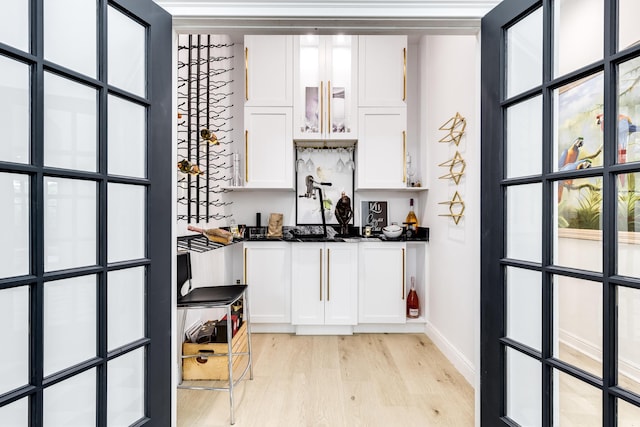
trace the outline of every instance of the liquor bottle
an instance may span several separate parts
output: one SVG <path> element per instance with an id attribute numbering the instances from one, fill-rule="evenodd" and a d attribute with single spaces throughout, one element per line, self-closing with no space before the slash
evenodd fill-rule
<path id="1" fill-rule="evenodd" d="M 411 287 L 408 295 L 406 304 L 407 308 L 407 312 L 406 314 L 408 318 L 419 318 L 419 299 L 417 294 L 415 290 L 415 278 L 413 275 L 411 278 Z"/>
<path id="2" fill-rule="evenodd" d="M 407 229 L 413 231 L 417 231 L 419 224 L 417 217 L 414 211 L 413 197 L 410 200 L 410 209 L 405 221 L 406 226 L 407 224 Z"/>

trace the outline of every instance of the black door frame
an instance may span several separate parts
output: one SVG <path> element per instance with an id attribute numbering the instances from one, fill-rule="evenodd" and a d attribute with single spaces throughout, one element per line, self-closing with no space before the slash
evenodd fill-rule
<path id="1" fill-rule="evenodd" d="M 0 54 L 30 65 L 31 137 L 31 160 L 26 165 L 0 161 L 0 172 L 24 174 L 30 179 L 30 271 L 27 275 L 0 279 L 0 290 L 27 285 L 30 289 L 30 354 L 29 383 L 0 396 L 0 407 L 25 398 L 29 399 L 29 425 L 36 426 L 43 424 L 43 393 L 47 387 L 95 367 L 97 374 L 96 425 L 106 427 L 107 409 L 107 361 L 141 347 L 146 353 L 145 392 L 145 416 L 134 424 L 170 425 L 172 409 L 171 390 L 171 365 L 172 263 L 172 160 L 172 20 L 170 15 L 151 0 L 97 0 L 97 26 L 98 78 L 91 78 L 44 60 L 43 0 L 31 0 L 29 5 L 30 17 L 30 52 L 25 52 L 0 43 Z M 45 71 L 57 74 L 96 89 L 98 106 L 98 172 L 65 171 L 43 166 L 44 98 L 43 84 Z M 41 207 L 44 195 L 43 176 L 92 180 L 97 185 L 97 265 L 54 272 L 44 272 L 44 220 Z M 94 273 L 97 279 L 97 329 L 96 357 L 47 378 L 43 374 L 44 282 L 52 280 L 80 276 Z M 106 158 L 107 99 L 111 93 L 147 107 L 147 179 L 108 176 Z M 136 184 L 146 188 L 147 249 L 146 258 L 107 265 L 107 186 L 109 182 Z M 106 324 L 107 302 L 106 279 L 108 271 L 137 266 L 146 267 L 146 337 L 108 354 Z M 147 76 L 147 91 L 144 97 L 133 96 L 107 84 L 107 43 L 106 30 L 108 5 L 123 12 L 146 28 L 147 50 L 146 66 Z"/>
<path id="2" fill-rule="evenodd" d="M 617 65 L 627 59 L 639 56 L 640 48 L 636 47 L 617 53 L 617 0 L 604 0 L 604 59 L 557 78 L 553 78 L 552 59 L 552 34 L 553 0 L 505 0 L 482 19 L 481 76 L 482 129 L 481 178 L 482 197 L 481 219 L 481 426 L 518 425 L 506 416 L 506 349 L 511 348 L 539 361 L 542 366 L 542 426 L 551 426 L 553 422 L 553 369 L 559 370 L 602 390 L 603 426 L 616 426 L 616 398 L 640 407 L 640 397 L 617 386 L 616 286 L 621 285 L 639 289 L 639 280 L 616 276 L 617 236 L 616 221 L 617 203 L 616 186 L 617 174 L 639 172 L 639 163 L 616 164 L 616 126 L 604 126 L 604 163 L 602 167 L 569 174 L 576 177 L 601 176 L 603 181 L 602 229 L 603 233 L 603 273 L 599 274 L 554 266 L 552 253 L 554 182 L 569 175 L 565 172 L 553 172 L 552 94 L 555 89 L 598 71 L 604 72 L 604 105 L 605 123 L 617 123 Z M 603 343 L 603 372 L 601 381 L 553 357 L 553 276 L 558 274 L 581 279 L 596 281 L 602 283 Z M 537 95 L 543 96 L 543 119 L 542 176 L 505 179 L 505 112 L 507 107 Z M 508 99 L 505 90 L 505 30 L 538 7 L 543 7 L 543 73 L 542 85 Z M 505 200 L 508 185 L 540 183 L 543 191 L 542 264 L 506 259 Z M 542 351 L 538 352 L 506 337 L 506 313 L 505 270 L 507 265 L 542 272 Z"/>

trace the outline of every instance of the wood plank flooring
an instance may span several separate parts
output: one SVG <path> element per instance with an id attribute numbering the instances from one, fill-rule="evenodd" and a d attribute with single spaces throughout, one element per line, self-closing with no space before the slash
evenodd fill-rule
<path id="1" fill-rule="evenodd" d="M 298 336 L 286 334 L 253 334 L 254 381 L 245 380 L 238 385 L 235 393 L 236 427 L 325 426 L 329 427 L 350 426 L 431 426 L 472 427 L 474 423 L 474 390 L 424 334 L 361 334 L 350 336 Z M 179 427 L 229 426 L 229 395 L 225 392 L 179 389 L 178 394 L 177 418 Z"/>

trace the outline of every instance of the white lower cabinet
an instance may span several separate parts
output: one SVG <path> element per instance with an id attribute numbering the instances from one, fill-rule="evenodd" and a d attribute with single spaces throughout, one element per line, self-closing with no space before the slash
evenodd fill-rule
<path id="1" fill-rule="evenodd" d="M 244 280 L 248 287 L 248 295 L 251 323 L 291 323 L 291 307 L 290 244 L 285 242 L 245 242 L 244 247 Z"/>
<path id="2" fill-rule="evenodd" d="M 347 243 L 292 243 L 292 289 L 292 324 L 297 325 L 355 325 L 357 321 L 358 245 Z"/>
<path id="3" fill-rule="evenodd" d="M 405 260 L 406 244 L 399 242 L 364 242 L 359 244 L 359 299 L 358 304 L 359 308 L 358 323 L 393 324 L 406 323 L 406 297 L 408 290 L 405 277 Z"/>

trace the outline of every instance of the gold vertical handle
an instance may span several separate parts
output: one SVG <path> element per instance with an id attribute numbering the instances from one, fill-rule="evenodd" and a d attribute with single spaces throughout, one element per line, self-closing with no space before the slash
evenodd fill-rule
<path id="1" fill-rule="evenodd" d="M 403 155 L 402 159 L 403 165 L 403 183 L 406 183 L 407 179 L 407 175 L 406 152 L 406 131 L 402 131 L 403 149 Z"/>
<path id="2" fill-rule="evenodd" d="M 332 97 L 331 96 L 331 83 L 332 82 L 328 81 L 327 88 L 327 118 L 328 128 L 327 133 L 331 133 L 331 101 Z"/>
<path id="3" fill-rule="evenodd" d="M 245 99 L 247 100 L 249 99 L 248 84 L 248 47 L 245 47 Z"/>
<path id="4" fill-rule="evenodd" d="M 247 282 L 247 260 L 248 248 L 244 248 L 243 272 L 244 280 L 245 285 Z"/>
<path id="5" fill-rule="evenodd" d="M 248 159 L 249 155 L 248 150 L 248 130 L 245 130 L 245 183 L 249 182 L 248 175 Z"/>
<path id="6" fill-rule="evenodd" d="M 323 267 L 323 258 L 322 249 L 320 249 L 319 252 L 319 259 L 320 263 L 319 276 L 320 278 L 319 283 L 319 287 L 320 301 L 324 300 L 323 299 L 322 285 L 323 279 L 323 273 L 322 275 Z"/>
<path id="7" fill-rule="evenodd" d="M 327 301 L 330 301 L 330 258 L 330 249 L 327 249 Z"/>
<path id="8" fill-rule="evenodd" d="M 320 119 L 320 133 L 324 133 L 323 125 L 323 121 L 324 113 L 323 115 L 324 107 L 324 95 L 323 82 L 320 82 L 320 109 L 319 113 Z"/>
<path id="9" fill-rule="evenodd" d="M 405 298 L 405 250 L 406 249 L 402 248 L 402 300 L 406 299 Z"/>
<path id="10" fill-rule="evenodd" d="M 406 71 L 407 65 L 407 55 L 406 48 L 403 48 L 403 97 L 402 101 L 406 101 L 407 87 L 407 75 Z"/>

